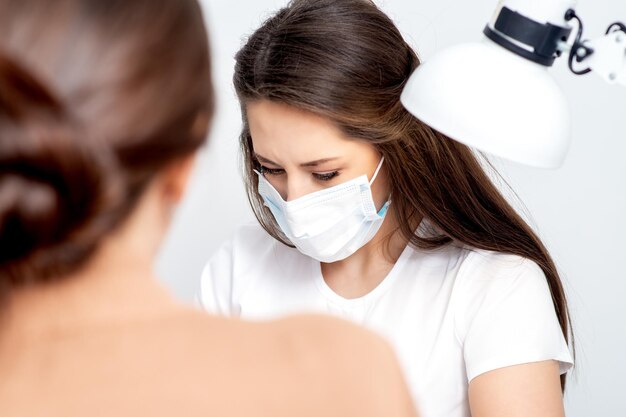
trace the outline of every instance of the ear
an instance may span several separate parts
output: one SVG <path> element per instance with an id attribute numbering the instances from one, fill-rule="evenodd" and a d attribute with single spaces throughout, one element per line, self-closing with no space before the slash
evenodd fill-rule
<path id="1" fill-rule="evenodd" d="M 168 203 L 173 204 L 179 203 L 183 197 L 196 160 L 196 154 L 184 157 L 173 162 L 167 167 L 164 170 L 161 175 L 161 179 L 163 194 Z"/>

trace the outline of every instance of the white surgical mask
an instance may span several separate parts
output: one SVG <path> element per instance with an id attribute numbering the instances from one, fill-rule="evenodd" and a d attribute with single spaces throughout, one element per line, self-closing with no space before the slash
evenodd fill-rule
<path id="1" fill-rule="evenodd" d="M 371 191 L 371 187 L 384 161 L 383 156 L 370 182 L 365 174 L 347 182 L 309 194 L 291 201 L 284 201 L 279 193 L 261 173 L 257 172 L 259 179 L 258 190 L 284 234 L 300 252 L 322 262 L 329 263 L 347 258 L 370 241 L 381 227 L 391 201 L 387 201 L 379 211 L 376 210 Z"/>

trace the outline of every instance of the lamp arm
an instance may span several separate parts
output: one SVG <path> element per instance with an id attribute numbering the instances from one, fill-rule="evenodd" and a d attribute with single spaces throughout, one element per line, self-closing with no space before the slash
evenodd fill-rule
<path id="1" fill-rule="evenodd" d="M 589 40 L 581 40 L 583 29 L 582 21 L 571 8 L 566 13 L 566 20 L 577 20 L 578 24 L 578 31 L 575 39 L 572 45 L 570 46 L 563 43 L 560 45 L 563 50 L 569 49 L 569 66 L 571 71 L 578 75 L 586 74 L 592 71 L 604 78 L 606 82 L 626 86 L 626 24 L 619 22 L 612 23 L 607 29 L 605 35 L 595 39 Z M 586 68 L 582 70 L 574 69 L 574 61 L 580 64 L 585 64 Z"/>

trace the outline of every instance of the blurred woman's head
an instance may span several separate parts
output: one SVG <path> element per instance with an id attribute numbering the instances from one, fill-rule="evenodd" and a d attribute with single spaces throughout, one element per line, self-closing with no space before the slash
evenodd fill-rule
<path id="1" fill-rule="evenodd" d="M 389 216 L 396 221 L 395 233 L 414 246 L 430 250 L 451 243 L 523 256 L 536 262 L 546 273 L 563 332 L 569 337 L 567 305 L 556 267 L 541 241 L 502 196 L 481 167 L 481 163 L 469 148 L 432 129 L 408 113 L 400 103 L 400 95 L 410 75 L 419 64 L 418 58 L 391 20 L 370 0 L 294 0 L 265 22 L 249 38 L 236 57 L 234 84 L 242 107 L 243 125 L 240 142 L 244 159 L 244 174 L 249 201 L 259 221 L 269 234 L 286 244 L 291 244 L 259 194 L 257 171 L 262 172 L 283 199 L 288 200 L 350 180 L 358 175 L 371 176 L 380 159 L 384 158 L 383 168 L 372 189 L 377 205 L 390 198 Z M 416 234 L 417 224 L 423 217 L 435 226 L 436 234 Z M 333 158 L 340 154 L 337 164 L 330 162 L 323 166 L 305 166 L 307 161 Z"/>
<path id="2" fill-rule="evenodd" d="M 0 248 L 0 293 L 28 283 L 49 281 L 75 271 L 90 259 L 103 241 L 127 219 L 159 176 L 173 166 L 189 159 L 204 142 L 213 112 L 213 97 L 207 36 L 197 0 L 0 0 Z"/>

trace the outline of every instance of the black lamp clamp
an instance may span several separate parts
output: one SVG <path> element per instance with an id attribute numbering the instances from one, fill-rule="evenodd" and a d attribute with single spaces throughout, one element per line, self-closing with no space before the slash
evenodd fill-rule
<path id="1" fill-rule="evenodd" d="M 563 50 L 567 50 L 566 44 L 572 31 L 572 27 L 564 27 L 547 23 L 540 23 L 506 7 L 502 7 L 494 25 L 494 30 L 487 24 L 483 32 L 489 39 L 508 50 L 535 63 L 546 66 L 552 66 L 556 58 L 561 56 Z M 565 21 L 576 20 L 578 25 L 576 37 L 569 49 L 568 66 L 573 73 L 580 75 L 588 73 L 592 70 L 588 68 L 580 70 L 574 68 L 574 62 L 581 63 L 594 54 L 594 50 L 582 40 L 583 30 L 583 22 L 573 9 L 568 9 L 564 15 Z M 626 34 L 626 25 L 620 22 L 616 22 L 608 26 L 606 34 L 620 31 Z"/>
<path id="2" fill-rule="evenodd" d="M 552 66 L 555 60 L 561 53 L 558 45 L 562 42 L 566 42 L 571 32 L 571 28 L 554 25 L 550 23 L 540 23 L 518 13 L 506 7 L 502 7 L 492 30 L 487 24 L 483 32 L 488 38 L 508 50 L 535 63 L 546 66 Z M 531 48 L 529 49 L 519 46 L 516 41 Z"/>

